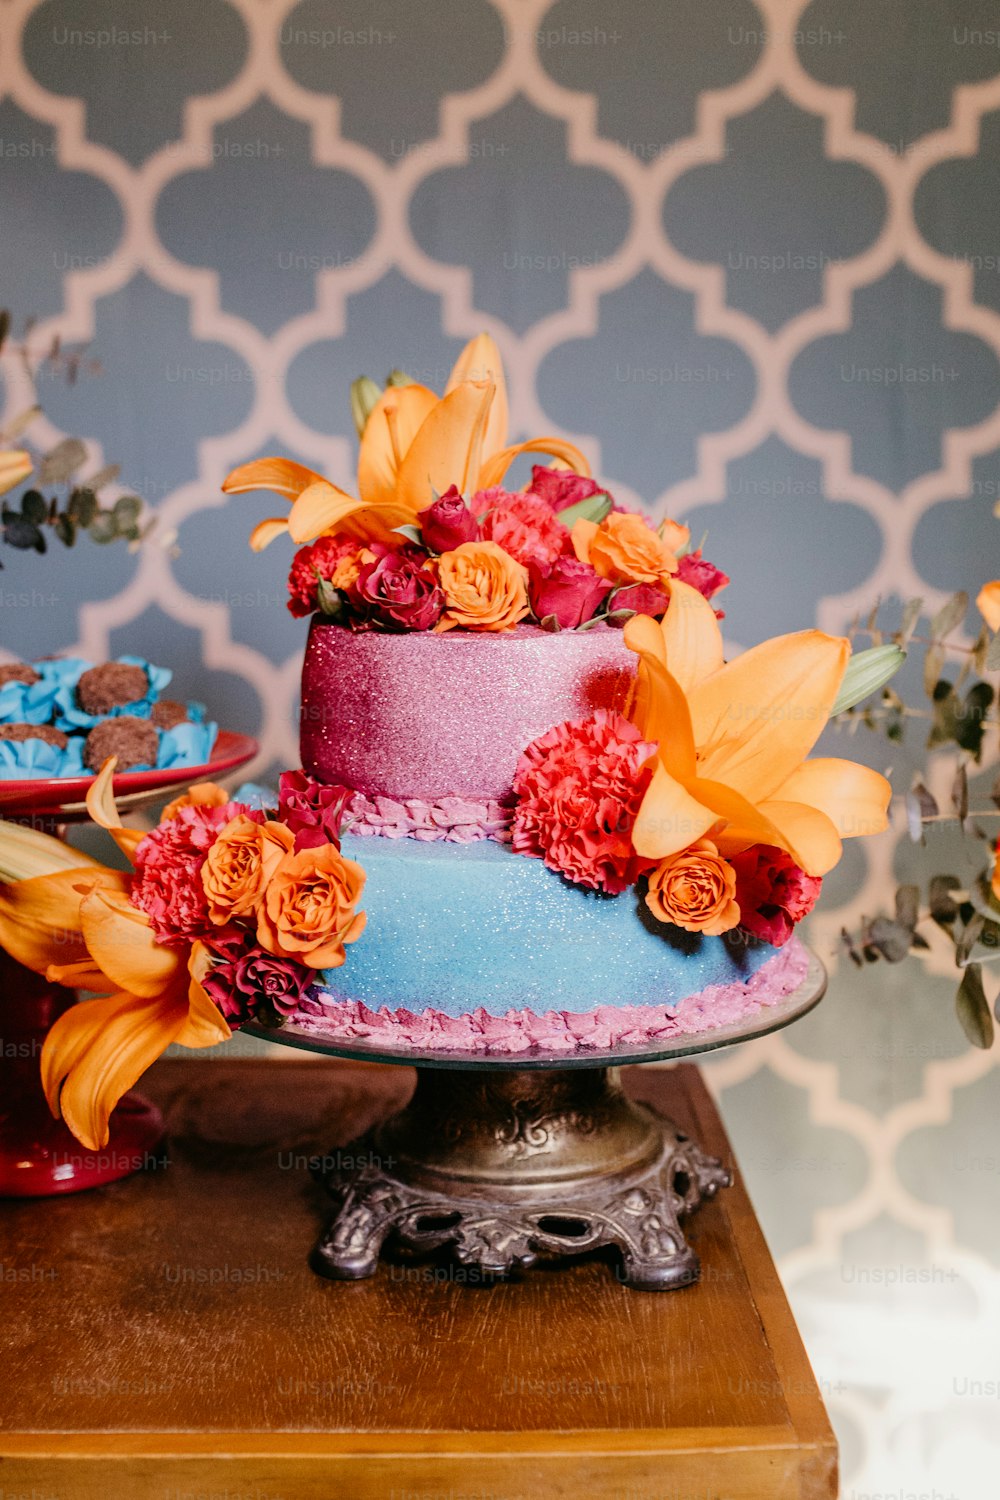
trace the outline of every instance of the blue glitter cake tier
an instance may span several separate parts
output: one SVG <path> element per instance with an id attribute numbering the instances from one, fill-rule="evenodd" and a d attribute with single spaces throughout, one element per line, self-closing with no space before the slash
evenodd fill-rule
<path id="1" fill-rule="evenodd" d="M 345 836 L 342 852 L 362 864 L 368 875 L 362 903 L 368 925 L 360 940 L 349 946 L 344 966 L 324 973 L 323 986 L 332 998 L 418 1014 L 429 1009 L 455 1018 L 480 1009 L 497 1018 L 515 1010 L 585 1013 L 603 1006 L 670 1006 L 709 987 L 746 984 L 776 952 L 773 948 L 692 934 L 655 922 L 634 890 L 608 898 L 569 883 L 537 861 L 490 840 L 460 844 Z"/>

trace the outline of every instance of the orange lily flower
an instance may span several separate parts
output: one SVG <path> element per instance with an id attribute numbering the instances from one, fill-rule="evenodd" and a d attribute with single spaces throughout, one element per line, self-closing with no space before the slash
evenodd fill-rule
<path id="1" fill-rule="evenodd" d="M 542 453 L 583 475 L 590 475 L 586 458 L 572 443 L 550 435 L 507 446 L 508 404 L 502 361 L 492 337 L 482 333 L 467 344 L 451 373 L 442 397 L 417 383 L 387 388 L 369 415 L 360 444 L 356 498 L 305 466 L 275 456 L 255 461 L 231 471 L 222 488 L 227 495 L 269 488 L 293 502 L 288 517 L 271 517 L 260 523 L 251 534 L 251 547 L 259 551 L 286 531 L 298 546 L 335 531 L 367 540 L 389 540 L 398 526 L 415 523 L 419 512 L 454 483 L 464 495 L 499 484 L 516 458 L 523 453 Z"/>
<path id="2" fill-rule="evenodd" d="M 19 868 L 49 871 L 0 883 L 0 944 L 17 960 L 54 983 L 95 992 L 97 997 L 72 1006 L 52 1026 L 42 1050 L 42 1080 L 49 1106 L 85 1146 L 95 1151 L 108 1143 L 110 1111 L 145 1070 L 172 1042 L 195 1049 L 217 1044 L 232 1035 L 229 1026 L 200 983 L 208 967 L 208 955 L 197 941 L 187 953 L 158 944 L 146 915 L 129 903 L 128 877 L 37 831 L 0 823 L 0 865 L 7 876 Z M 90 816 L 110 833 L 129 857 L 144 834 L 123 827 L 110 790 L 116 762 L 113 758 L 106 763 L 86 798 Z"/>
<path id="3" fill-rule="evenodd" d="M 812 629 L 768 640 L 726 664 L 719 625 L 710 604 L 690 586 L 672 579 L 670 605 L 662 622 L 636 615 L 625 625 L 625 643 L 641 657 L 632 716 L 645 739 L 659 742 L 656 766 L 632 835 L 637 852 L 654 859 L 672 855 L 701 838 L 710 836 L 722 854 L 733 854 L 758 843 L 781 847 L 810 875 L 824 875 L 840 858 L 842 838 L 875 833 L 885 828 L 891 788 L 884 776 L 866 767 L 838 758 L 806 759 L 827 722 L 850 656 L 850 642 Z"/>
<path id="4" fill-rule="evenodd" d="M 991 631 L 996 632 L 1000 629 L 1000 580 L 994 580 L 984 585 L 977 596 L 976 603 L 982 617 Z"/>
<path id="5" fill-rule="evenodd" d="M 0 494 L 5 494 L 30 475 L 34 467 L 30 455 L 24 450 L 0 450 Z"/>

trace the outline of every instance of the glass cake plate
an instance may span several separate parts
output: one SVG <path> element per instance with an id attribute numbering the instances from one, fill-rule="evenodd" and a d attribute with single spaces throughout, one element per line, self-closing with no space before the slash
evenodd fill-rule
<path id="1" fill-rule="evenodd" d="M 763 1036 L 799 1020 L 816 1006 L 827 988 L 824 965 L 811 951 L 805 978 L 787 997 L 732 1025 L 691 1035 L 612 1048 L 488 1055 L 412 1047 L 389 1048 L 382 1042 L 318 1035 L 291 1025 L 273 1029 L 250 1023 L 247 1034 L 325 1055 L 416 1067 L 417 1085 L 408 1105 L 352 1143 L 339 1143 L 316 1164 L 315 1175 L 332 1196 L 337 1210 L 312 1252 L 313 1270 L 332 1279 L 355 1279 L 375 1274 L 382 1251 L 405 1256 L 447 1254 L 477 1280 L 512 1276 L 542 1260 L 553 1263 L 598 1250 L 617 1254 L 621 1282 L 639 1290 L 666 1290 L 690 1284 L 699 1277 L 699 1257 L 685 1238 L 680 1221 L 733 1180 L 729 1169 L 706 1153 L 680 1128 L 624 1094 L 619 1069 L 628 1064 L 681 1059 Z"/>

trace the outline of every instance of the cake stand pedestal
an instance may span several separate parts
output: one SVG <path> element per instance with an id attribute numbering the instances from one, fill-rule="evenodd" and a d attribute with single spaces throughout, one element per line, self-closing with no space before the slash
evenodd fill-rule
<path id="1" fill-rule="evenodd" d="M 49 983 L 0 949 L 0 1196 L 37 1197 L 74 1192 L 114 1182 L 156 1161 L 165 1130 L 159 1110 L 133 1090 L 124 1095 L 112 1115 L 108 1145 L 100 1151 L 88 1152 L 61 1121 L 51 1116 L 40 1082 L 40 1055 L 49 1028 L 74 1002 L 73 991 Z M 85 797 L 93 777 L 0 782 L 0 816 L 55 836 L 61 834 L 66 824 L 87 820 Z M 235 770 L 256 755 L 257 743 L 249 737 L 223 731 L 218 734 L 211 761 L 204 766 L 162 771 L 126 772 L 114 778 L 114 792 L 120 809 L 135 808 L 162 798 L 166 792 Z"/>
<path id="2" fill-rule="evenodd" d="M 516 1059 L 412 1049 L 391 1052 L 384 1046 L 312 1036 L 303 1028 L 244 1028 L 261 1037 L 335 1055 L 416 1065 L 418 1086 L 405 1108 L 320 1163 L 315 1174 L 336 1201 L 336 1213 L 315 1247 L 311 1262 L 316 1272 L 337 1280 L 372 1276 L 384 1249 L 411 1256 L 447 1250 L 479 1279 L 502 1277 L 544 1261 L 551 1263 L 607 1247 L 617 1252 L 620 1281 L 639 1290 L 667 1290 L 697 1281 L 700 1261 L 684 1235 L 680 1221 L 732 1180 L 728 1169 L 650 1107 L 628 1099 L 620 1086 L 620 1065 L 689 1056 L 767 1034 L 799 1019 L 821 1000 L 827 979 L 821 962 L 811 954 L 808 971 L 795 992 L 736 1025 L 666 1041 L 569 1055 L 533 1052 Z"/>

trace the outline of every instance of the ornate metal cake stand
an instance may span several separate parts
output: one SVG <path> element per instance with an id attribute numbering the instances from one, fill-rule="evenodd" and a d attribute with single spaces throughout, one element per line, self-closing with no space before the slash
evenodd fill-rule
<path id="1" fill-rule="evenodd" d="M 312 1268 L 330 1279 L 357 1279 L 373 1275 L 383 1248 L 413 1255 L 448 1249 L 473 1280 L 507 1276 L 542 1260 L 557 1261 L 607 1246 L 619 1252 L 623 1284 L 642 1290 L 666 1290 L 697 1281 L 700 1261 L 684 1236 L 680 1221 L 732 1180 L 730 1171 L 668 1120 L 626 1097 L 619 1078 L 621 1065 L 687 1057 L 765 1035 L 798 1020 L 819 1002 L 827 980 L 822 963 L 811 954 L 807 975 L 792 995 L 737 1025 L 650 1046 L 571 1054 L 536 1051 L 511 1059 L 332 1040 L 295 1028 L 245 1027 L 256 1036 L 329 1055 L 416 1066 L 417 1088 L 406 1107 L 349 1145 L 332 1150 L 317 1175 L 337 1204 L 335 1215 L 313 1250 Z"/>

